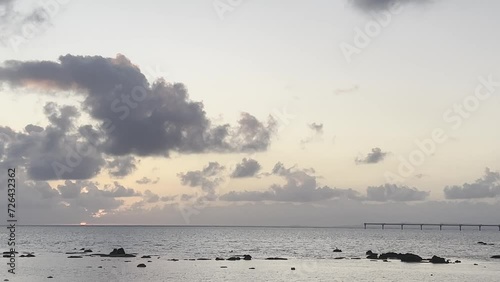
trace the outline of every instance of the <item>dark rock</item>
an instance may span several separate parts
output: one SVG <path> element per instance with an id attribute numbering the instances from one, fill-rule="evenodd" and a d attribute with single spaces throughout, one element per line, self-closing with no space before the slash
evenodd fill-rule
<path id="1" fill-rule="evenodd" d="M 357 260 L 362 259 L 358 257 L 354 257 L 350 259 Z"/>
<path id="2" fill-rule="evenodd" d="M 228 258 L 227 260 L 229 261 L 233 261 L 240 260 L 240 257 L 233 256 L 233 257 Z"/>
<path id="3" fill-rule="evenodd" d="M 102 266 L 98 266 L 98 268 L 104 268 Z"/>
<path id="4" fill-rule="evenodd" d="M 46 277 L 50 279 L 54 277 L 52 276 L 48 276 L 49 277 Z"/>
<path id="5" fill-rule="evenodd" d="M 422 260 L 423 259 L 419 256 L 414 254 L 408 253 L 404 254 L 399 254 L 399 259 L 403 262 L 421 262 Z"/>
<path id="6" fill-rule="evenodd" d="M 247 261 L 252 259 L 253 258 L 249 255 L 244 255 L 243 258 L 243 260 L 247 260 Z"/>
<path id="7" fill-rule="evenodd" d="M 461 263 L 461 261 L 460 260 L 456 260 L 455 263 Z"/>
<path id="8" fill-rule="evenodd" d="M 378 259 L 378 254 L 374 253 L 370 254 L 367 256 L 367 259 Z"/>
<path id="9" fill-rule="evenodd" d="M 214 260 L 219 261 L 224 260 L 226 259 L 218 257 Z"/>
<path id="10" fill-rule="evenodd" d="M 343 251 L 337 248 L 332 251 L 334 252 L 341 252 Z"/>
<path id="11" fill-rule="evenodd" d="M 145 264 L 141 263 L 142 264 L 138 264 L 137 267 L 140 268 L 144 268 L 147 266 Z"/>
<path id="12" fill-rule="evenodd" d="M 495 255 L 491 256 L 491 258 L 496 259 L 500 259 L 500 255 Z"/>
<path id="13" fill-rule="evenodd" d="M 35 255 L 29 253 L 25 255 L 21 255 L 20 257 L 35 257 Z"/>
<path id="14" fill-rule="evenodd" d="M 473 264 L 476 266 L 479 264 L 475 263 Z"/>
<path id="15" fill-rule="evenodd" d="M 389 253 L 384 253 L 379 256 L 379 259 L 400 259 L 400 254 L 399 254 L 392 252 L 387 252 Z"/>
<path id="16" fill-rule="evenodd" d="M 175 261 L 173 262 L 178 261 L 179 261 L 179 259 L 169 259 L 166 261 Z"/>
<path id="17" fill-rule="evenodd" d="M 383 262 L 390 262 L 386 259 L 384 259 Z"/>
<path id="18" fill-rule="evenodd" d="M 211 260 L 212 259 L 206 258 L 199 258 L 196 260 L 205 261 Z"/>
<path id="19" fill-rule="evenodd" d="M 266 258 L 266 260 L 287 260 L 287 258 L 273 257 L 268 257 L 270 258 Z"/>
<path id="20" fill-rule="evenodd" d="M 296 268 L 295 267 L 291 267 L 291 270 L 296 270 Z"/>
<path id="21" fill-rule="evenodd" d="M 87 253 L 94 252 L 90 249 L 86 249 L 82 252 Z"/>
<path id="22" fill-rule="evenodd" d="M 128 260 L 123 262 L 128 262 L 126 263 L 130 262 L 132 262 Z"/>
<path id="23" fill-rule="evenodd" d="M 251 267 L 248 269 L 255 269 L 255 267 Z"/>
<path id="24" fill-rule="evenodd" d="M 370 250 L 368 250 L 366 253 L 366 255 L 368 255 L 375 254 Z"/>
<path id="25" fill-rule="evenodd" d="M 219 268 L 227 268 L 227 266 L 222 266 Z"/>
<path id="26" fill-rule="evenodd" d="M 81 256 L 68 256 L 68 258 L 84 258 Z"/>
<path id="27" fill-rule="evenodd" d="M 140 258 L 151 258 L 151 256 L 147 255 L 145 255 Z"/>
<path id="28" fill-rule="evenodd" d="M 450 261 L 445 259 L 434 255 L 429 261 L 430 262 L 436 264 L 445 264 L 450 263 L 448 262 Z"/>
<path id="29" fill-rule="evenodd" d="M 335 257 L 334 259 L 338 260 L 343 259 L 345 259 L 345 257 Z"/>

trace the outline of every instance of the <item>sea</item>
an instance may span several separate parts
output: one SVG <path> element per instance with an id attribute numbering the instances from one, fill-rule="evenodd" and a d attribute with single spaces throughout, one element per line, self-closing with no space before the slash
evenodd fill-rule
<path id="1" fill-rule="evenodd" d="M 500 281 L 500 260 L 490 258 L 494 255 L 500 255 L 500 231 L 496 229 L 476 230 L 472 228 L 460 231 L 451 227 L 444 230 L 430 228 L 422 230 L 413 228 L 391 229 L 353 227 L 347 228 L 277 227 L 176 226 L 88 226 L 18 226 L 16 230 L 16 245 L 15 274 L 8 272 L 10 259 L 5 257 L 0 269 L 0 281 L 223 281 L 437 281 Z M 427 259 L 435 255 L 451 260 L 451 264 L 407 263 L 396 260 L 372 260 L 365 258 L 368 250 L 378 253 L 388 252 L 413 253 Z M 98 253 L 108 254 L 115 248 L 124 248 L 125 252 L 138 255 L 131 258 L 92 257 L 87 255 Z M 249 254 L 252 260 L 229 261 L 225 260 L 215 261 L 216 257 L 227 257 Z M 87 253 L 81 258 L 68 258 L 68 252 L 75 252 L 83 248 L 91 249 L 93 253 Z M 8 251 L 8 231 L 0 232 L 0 244 L 2 251 Z M 33 253 L 36 257 L 18 257 L 26 253 Z M 288 260 L 265 260 L 271 257 L 280 257 Z M 143 262 L 146 268 L 136 267 Z M 146 254 L 152 258 L 140 258 Z M 481 241 L 489 245 L 477 244 Z M 337 248 L 343 252 L 333 252 Z"/>

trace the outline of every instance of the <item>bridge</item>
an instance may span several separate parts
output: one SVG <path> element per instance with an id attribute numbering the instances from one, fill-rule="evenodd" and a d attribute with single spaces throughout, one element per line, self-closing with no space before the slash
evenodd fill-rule
<path id="1" fill-rule="evenodd" d="M 462 230 L 462 227 L 478 227 L 478 230 L 481 231 L 483 226 L 484 227 L 498 227 L 498 228 L 500 232 L 500 224 L 496 225 L 497 224 L 448 224 L 440 223 L 442 224 L 424 223 L 364 223 L 364 229 L 371 225 L 372 226 L 381 226 L 382 229 L 385 229 L 385 226 L 400 226 L 402 231 L 404 228 L 404 226 L 419 226 L 422 231 L 424 226 L 439 226 L 440 231 L 444 227 L 459 227 L 459 230 Z"/>

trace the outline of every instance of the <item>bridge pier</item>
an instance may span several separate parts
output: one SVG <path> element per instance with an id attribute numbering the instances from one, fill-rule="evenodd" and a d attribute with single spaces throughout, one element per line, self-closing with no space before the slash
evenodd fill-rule
<path id="1" fill-rule="evenodd" d="M 479 225 L 479 231 L 481 231 L 482 225 Z"/>
<path id="2" fill-rule="evenodd" d="M 404 225 L 402 223 L 401 225 L 401 230 L 405 229 L 404 228 Z"/>
<path id="3" fill-rule="evenodd" d="M 462 225 L 459 225 L 459 230 L 462 231 Z"/>
<path id="4" fill-rule="evenodd" d="M 421 230 L 423 230 L 423 225 L 421 223 L 420 228 L 421 226 Z"/>
<path id="5" fill-rule="evenodd" d="M 367 224 L 365 222 L 364 224 L 364 229 L 368 228 L 367 227 Z"/>
<path id="6" fill-rule="evenodd" d="M 441 231 L 442 229 L 442 224 L 439 225 L 440 229 Z"/>
<path id="7" fill-rule="evenodd" d="M 382 229 L 384 229 L 385 225 L 386 224 L 382 224 Z"/>

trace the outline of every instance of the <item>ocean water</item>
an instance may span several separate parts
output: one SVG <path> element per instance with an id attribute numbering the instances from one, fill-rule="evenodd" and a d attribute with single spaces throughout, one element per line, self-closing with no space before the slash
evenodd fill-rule
<path id="1" fill-rule="evenodd" d="M 430 230 L 404 229 L 318 228 L 244 227 L 136 226 L 23 226 L 18 228 L 16 235 L 17 252 L 35 252 L 36 258 L 16 258 L 16 275 L 8 273 L 7 258 L 2 265 L 0 280 L 19 281 L 500 281 L 500 260 L 491 259 L 491 255 L 500 255 L 500 231 L 496 230 Z M 461 260 L 460 264 L 436 265 L 428 263 L 411 264 L 393 260 L 388 262 L 367 260 L 365 254 L 368 249 L 378 253 L 393 251 L 415 253 L 427 259 L 435 255 L 452 260 Z M 127 253 L 138 253 L 136 258 L 120 258 L 86 257 L 79 259 L 69 259 L 66 253 L 81 248 L 90 248 L 95 253 L 107 253 L 117 247 L 123 247 Z M 214 261 L 215 257 L 227 257 L 248 254 L 254 258 L 250 261 Z M 8 250 L 6 232 L 1 232 L 0 243 L 2 251 Z M 267 261 L 266 257 L 285 257 L 287 261 Z M 209 258 L 209 261 L 188 261 L 196 258 Z M 478 241 L 495 244 L 486 246 L 478 245 Z M 136 268 L 138 263 L 145 263 L 147 268 Z M 152 255 L 152 259 L 141 259 L 141 255 Z M 334 248 L 340 248 L 343 253 L 333 253 Z M 167 261 L 174 258 L 180 261 Z"/>

